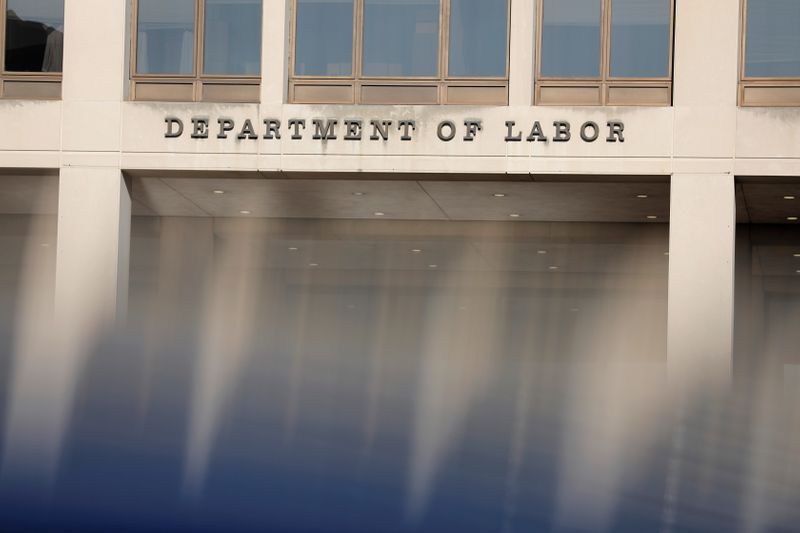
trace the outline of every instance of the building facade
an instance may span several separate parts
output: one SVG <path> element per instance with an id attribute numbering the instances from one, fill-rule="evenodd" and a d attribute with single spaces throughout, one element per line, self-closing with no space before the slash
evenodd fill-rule
<path id="1" fill-rule="evenodd" d="M 562 296 L 603 287 L 625 288 L 641 271 L 600 265 L 633 242 L 645 243 L 647 272 L 658 279 L 646 290 L 657 302 L 642 313 L 658 319 L 653 335 L 658 359 L 677 380 L 728 386 L 739 372 L 747 377 L 754 337 L 765 338 L 765 316 L 796 304 L 800 273 L 800 121 L 800 10 L 792 0 L 520 0 L 473 2 L 465 0 L 190 0 L 167 2 L 148 0 L 1 0 L 0 41 L 7 43 L 0 75 L 0 202 L 5 215 L 50 215 L 52 267 L 37 275 L 53 286 L 53 326 L 66 353 L 82 354 L 98 335 L 142 311 L 138 294 L 148 286 L 208 287 L 208 279 L 193 271 L 191 257 L 219 244 L 220 235 L 254 233 L 284 252 L 302 252 L 308 232 L 322 236 L 317 252 L 347 235 L 359 242 L 397 242 L 413 258 L 459 234 L 480 234 L 493 253 L 514 255 L 512 272 L 529 272 L 531 279 L 499 283 L 506 290 L 544 286 Z M 492 285 L 499 279 L 492 268 L 465 268 L 472 260 L 459 248 L 460 262 L 426 256 L 418 262 L 382 254 L 420 275 L 475 270 L 473 277 L 432 283 L 420 277 L 402 281 L 401 286 Z M 328 280 L 323 252 L 274 269 L 295 269 L 328 286 L 359 285 L 381 268 L 341 264 Z M 252 309 L 223 299 L 204 324 L 252 314 Z M 153 278 L 146 263 L 155 248 L 162 259 L 181 245 L 181 258 Z M 553 256 L 554 248 L 606 245 L 581 266 L 578 252 Z M 790 349 L 778 358 L 787 375 L 798 365 Z M 8 286 L 23 287 L 25 274 L 10 276 Z M 222 256 L 212 254 L 218 269 L 228 269 Z M 210 331 L 207 344 L 228 342 Z M 251 219 L 260 229 L 236 229 Z M 16 307 L 8 314 L 19 319 L 27 312 Z M 10 221 L 7 239 L 19 237 Z"/>

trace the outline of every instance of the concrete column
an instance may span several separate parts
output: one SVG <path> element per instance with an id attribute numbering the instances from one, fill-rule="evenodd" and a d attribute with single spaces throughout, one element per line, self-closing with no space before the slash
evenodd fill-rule
<path id="1" fill-rule="evenodd" d="M 59 189 L 58 234 L 55 303 L 56 319 L 65 315 L 73 325 L 79 317 L 94 325 L 106 323 L 118 314 L 124 314 L 127 304 L 131 202 L 129 191 L 121 172 L 114 168 L 69 167 L 61 169 Z"/>
<path id="2" fill-rule="evenodd" d="M 128 267 L 131 201 L 126 184 L 117 168 L 62 168 L 60 177 L 54 318 L 37 317 L 40 342 L 16 354 L 3 453 L 3 465 L 10 465 L 0 473 L 6 485 L 18 492 L 29 491 L 31 495 L 46 496 L 55 478 L 78 384 L 87 359 L 123 313 L 127 303 Z"/>
<path id="3" fill-rule="evenodd" d="M 668 302 L 668 364 L 671 380 L 689 384 L 714 384 L 727 385 L 731 378 L 734 308 L 735 216 L 736 212 L 734 178 L 729 174 L 676 174 L 672 176 L 670 218 L 670 248 Z"/>
<path id="4" fill-rule="evenodd" d="M 119 165 L 122 106 L 129 71 L 127 51 L 130 45 L 125 0 L 65 0 L 64 68 L 62 88 L 62 152 L 64 167 L 75 163 L 82 166 Z"/>
<path id="5" fill-rule="evenodd" d="M 286 100 L 288 87 L 290 18 L 291 11 L 288 5 L 288 0 L 265 0 L 263 4 L 262 58 L 261 95 L 261 104 L 266 105 L 282 105 Z"/>
<path id="6" fill-rule="evenodd" d="M 673 104 L 675 115 L 675 132 L 674 155 L 678 157 L 732 159 L 735 151 L 739 46 L 740 40 L 739 21 L 739 0 L 676 0 L 675 20 L 674 79 Z M 730 165 L 728 161 L 724 161 L 712 171 L 726 171 Z M 689 173 L 695 170 L 681 170 Z"/>
<path id="7" fill-rule="evenodd" d="M 509 106 L 531 106 L 533 99 L 533 91 L 535 16 L 536 0 L 513 0 L 511 4 L 510 30 L 509 39 L 510 46 L 509 69 Z"/>

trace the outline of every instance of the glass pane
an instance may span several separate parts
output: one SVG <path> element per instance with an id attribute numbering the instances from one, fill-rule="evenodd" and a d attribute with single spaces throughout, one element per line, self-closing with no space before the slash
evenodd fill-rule
<path id="1" fill-rule="evenodd" d="M 261 0 L 206 0 L 205 15 L 204 54 L 204 73 L 209 74 L 242 75 L 258 75 L 260 71 L 262 18 L 261 11 Z"/>
<path id="2" fill-rule="evenodd" d="M 5 71 L 13 72 L 62 72 L 64 13 L 63 0 L 7 0 L 6 29 Z"/>
<path id="3" fill-rule="evenodd" d="M 748 0 L 747 6 L 746 67 L 746 75 L 756 77 L 800 77 L 800 3 L 796 0 Z"/>
<path id="4" fill-rule="evenodd" d="M 471 76 L 502 77 L 506 75 L 507 14 L 508 0 L 451 0 L 449 48 L 449 76 Z"/>
<path id="5" fill-rule="evenodd" d="M 618 77 L 669 77 L 670 15 L 670 0 L 613 0 L 612 7 L 611 76 Z"/>
<path id="6" fill-rule="evenodd" d="M 364 35 L 363 74 L 369 76 L 436 76 L 438 72 L 439 19 L 440 7 L 440 0 L 364 0 Z"/>
<path id="7" fill-rule="evenodd" d="M 138 7 L 137 48 L 137 72 L 147 74 L 192 74 L 194 61 L 195 4 L 194 0 L 139 0 Z"/>
<path id="8" fill-rule="evenodd" d="M 354 0 L 297 0 L 296 5 L 297 13 L 296 28 L 295 71 L 297 75 L 338 76 L 352 76 L 353 18 Z"/>
<path id="9" fill-rule="evenodd" d="M 541 57 L 541 74 L 545 77 L 598 77 L 600 73 L 600 34 L 601 0 L 543 0 L 542 44 Z"/>

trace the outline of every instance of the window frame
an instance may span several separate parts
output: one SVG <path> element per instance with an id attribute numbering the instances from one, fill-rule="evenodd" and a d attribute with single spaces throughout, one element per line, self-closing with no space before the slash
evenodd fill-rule
<path id="1" fill-rule="evenodd" d="M 740 22 L 741 34 L 739 54 L 739 78 L 738 103 L 740 107 L 800 107 L 800 76 L 794 77 L 769 77 L 747 76 L 746 71 L 747 41 L 747 14 L 748 0 L 740 0 Z"/>
<path id="2" fill-rule="evenodd" d="M 223 103 L 259 103 L 260 96 L 261 75 L 230 75 L 208 74 L 203 73 L 204 61 L 204 43 L 206 19 L 205 15 L 206 0 L 194 0 L 194 41 L 192 74 L 151 74 L 139 73 L 137 69 L 138 51 L 138 24 L 139 0 L 131 0 L 131 30 L 130 75 L 130 99 L 138 101 L 216 102 Z M 263 29 L 260 24 L 259 40 L 260 54 L 263 50 Z M 264 2 L 260 0 L 263 16 Z"/>
<path id="3" fill-rule="evenodd" d="M 672 106 L 674 48 L 675 0 L 670 0 L 668 77 L 620 77 L 611 75 L 611 49 L 613 21 L 613 0 L 597 0 L 601 3 L 599 55 L 598 59 L 599 77 L 547 77 L 542 75 L 541 69 L 542 65 L 544 5 L 544 0 L 537 2 L 536 23 L 534 105 L 615 105 L 638 106 Z"/>
<path id="4" fill-rule="evenodd" d="M 349 76 L 336 76 L 300 75 L 296 73 L 297 15 L 297 0 L 291 0 L 289 54 L 289 103 L 365 104 L 459 104 L 508 105 L 508 94 L 510 59 L 510 30 L 511 0 L 506 0 L 505 77 L 449 76 L 450 20 L 451 0 L 440 0 L 438 27 L 438 74 L 434 76 L 363 76 L 364 6 L 366 0 L 353 0 L 353 23 L 352 70 Z"/>
<path id="5" fill-rule="evenodd" d="M 0 99 L 60 100 L 63 72 L 9 72 L 5 70 L 6 52 L 6 30 L 8 9 L 6 0 L 0 0 L 0 41 L 2 48 L 0 55 Z"/>

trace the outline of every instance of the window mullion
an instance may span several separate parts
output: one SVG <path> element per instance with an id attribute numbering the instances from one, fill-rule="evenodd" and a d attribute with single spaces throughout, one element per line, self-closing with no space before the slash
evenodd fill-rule
<path id="1" fill-rule="evenodd" d="M 441 0 L 440 13 L 440 22 L 439 26 L 440 30 L 439 61 L 439 76 L 440 80 L 446 79 L 449 75 L 449 30 L 450 8 L 450 0 Z"/>
<path id="2" fill-rule="evenodd" d="M 204 44 L 205 22 L 205 0 L 196 0 L 195 11 L 196 15 L 195 22 L 195 48 L 194 52 L 195 56 L 195 62 L 194 66 L 195 70 L 195 80 L 199 80 L 202 76 L 203 72 L 203 54 Z"/>

